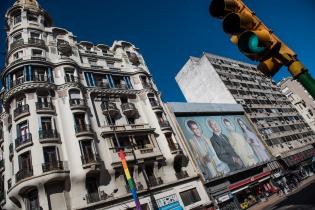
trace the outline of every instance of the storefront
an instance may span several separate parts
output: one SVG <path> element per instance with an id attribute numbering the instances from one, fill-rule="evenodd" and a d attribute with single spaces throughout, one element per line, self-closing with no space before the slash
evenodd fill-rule
<path id="1" fill-rule="evenodd" d="M 267 172 L 263 172 L 251 177 L 241 181 L 233 184 L 228 187 L 231 191 L 231 192 L 237 201 L 240 209 L 246 209 L 254 205 L 259 202 L 266 200 L 268 197 L 277 192 L 277 189 L 273 184 L 271 180 L 271 174 L 268 170 Z"/>
<path id="2" fill-rule="evenodd" d="M 307 177 L 311 175 L 313 170 L 312 163 L 312 159 L 315 155 L 315 148 L 311 148 L 301 152 L 300 152 L 296 154 L 288 156 L 282 159 L 288 168 L 298 170 L 300 171 L 302 176 Z"/>

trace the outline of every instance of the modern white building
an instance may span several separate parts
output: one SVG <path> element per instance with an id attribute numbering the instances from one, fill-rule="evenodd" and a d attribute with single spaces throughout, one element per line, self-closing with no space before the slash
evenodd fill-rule
<path id="1" fill-rule="evenodd" d="M 1 123 L 0 160 L 0 203 L 2 209 L 20 210 L 109 209 L 133 209 L 135 206 L 123 172 L 118 152 L 117 140 L 125 153 L 130 172 L 135 182 L 142 209 L 152 209 L 156 207 L 167 209 L 168 205 L 176 205 L 180 209 L 193 209 L 211 202 L 192 166 L 179 146 L 165 115 L 159 92 L 152 81 L 150 73 L 138 49 L 131 43 L 124 41 L 116 41 L 110 46 L 102 44 L 95 45 L 87 41 L 78 42 L 72 33 L 64 29 L 52 26 L 52 21 L 47 12 L 42 9 L 36 0 L 18 0 L 6 13 L 7 50 L 6 63 L 1 75 L 3 87 L 1 94 L 3 109 L 0 119 Z"/>
<path id="2" fill-rule="evenodd" d="M 297 167 L 304 164 L 300 163 L 307 160 L 315 154 L 315 150 L 313 145 L 315 142 L 315 134 L 296 109 L 271 79 L 265 76 L 253 65 L 224 57 L 206 53 L 201 58 L 191 57 L 176 76 L 176 80 L 185 97 L 188 102 L 213 103 L 241 104 L 245 110 L 246 114 L 262 137 L 263 141 L 268 147 L 274 157 L 281 158 L 287 167 Z"/>
<path id="3" fill-rule="evenodd" d="M 304 119 L 315 132 L 315 102 L 313 98 L 305 89 L 299 82 L 290 77 L 282 80 L 277 84 L 280 88 L 282 92 L 295 107 L 299 112 Z"/>

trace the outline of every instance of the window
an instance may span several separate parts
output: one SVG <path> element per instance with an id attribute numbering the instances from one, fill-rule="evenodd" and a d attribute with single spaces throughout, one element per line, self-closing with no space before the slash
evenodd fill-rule
<path id="1" fill-rule="evenodd" d="M 128 117 L 127 120 L 128 124 L 133 125 L 135 124 L 135 118 L 133 117 Z"/>
<path id="2" fill-rule="evenodd" d="M 79 90 L 77 90 L 73 89 L 69 91 L 70 103 L 72 105 L 80 105 L 81 103 L 81 94 Z"/>
<path id="3" fill-rule="evenodd" d="M 87 126 L 85 122 L 85 114 L 83 113 L 76 113 L 78 114 L 74 114 L 75 121 L 76 131 L 77 132 L 82 132 L 87 131 Z"/>
<path id="4" fill-rule="evenodd" d="M 17 34 L 12 37 L 12 41 L 14 42 L 22 39 L 22 35 L 23 34 L 19 33 Z"/>
<path id="5" fill-rule="evenodd" d="M 151 146 L 150 140 L 149 139 L 147 135 L 142 135 L 144 136 L 136 136 L 134 137 L 135 139 L 136 144 L 137 148 L 137 149 L 141 149 L 150 148 Z"/>
<path id="6" fill-rule="evenodd" d="M 89 163 L 94 161 L 95 159 L 93 150 L 92 145 L 92 141 L 90 140 L 83 140 L 81 141 L 80 142 L 80 147 L 81 151 L 82 159 L 83 164 Z"/>
<path id="7" fill-rule="evenodd" d="M 20 58 L 22 58 L 23 54 L 23 53 L 22 49 L 21 51 L 19 51 L 13 54 L 13 56 L 14 60 L 16 60 Z"/>
<path id="8" fill-rule="evenodd" d="M 39 57 L 41 57 L 43 55 L 43 51 L 38 49 L 32 49 L 32 56 Z"/>
<path id="9" fill-rule="evenodd" d="M 40 33 L 36 32 L 30 32 L 30 38 L 35 39 L 40 39 Z"/>
<path id="10" fill-rule="evenodd" d="M 16 14 L 15 13 L 13 17 L 14 21 L 14 24 L 20 23 L 22 19 L 21 16 L 21 12 L 20 11 L 18 12 Z"/>
<path id="11" fill-rule="evenodd" d="M 65 78 L 66 82 L 75 82 L 74 69 L 65 69 Z"/>
<path id="12" fill-rule="evenodd" d="M 51 117 L 41 117 L 41 129 L 45 131 L 51 131 L 52 129 L 52 122 Z"/>
<path id="13" fill-rule="evenodd" d="M 118 140 L 120 145 L 125 152 L 126 149 L 130 149 L 132 145 L 130 140 L 129 136 L 118 136 Z M 118 146 L 116 140 L 114 136 L 112 139 L 113 145 L 112 143 L 113 147 L 113 148 L 115 152 L 119 152 Z"/>
<path id="14" fill-rule="evenodd" d="M 44 108 L 50 108 L 51 106 L 51 97 L 49 92 L 45 91 L 38 91 L 37 94 L 37 102 L 39 107 Z"/>
<path id="15" fill-rule="evenodd" d="M 97 59 L 95 58 L 88 58 L 88 61 L 91 66 L 96 66 L 97 64 Z"/>
<path id="16" fill-rule="evenodd" d="M 27 15 L 27 20 L 33 22 L 37 22 L 38 18 L 36 15 L 36 14 L 28 12 Z"/>
<path id="17" fill-rule="evenodd" d="M 22 142 L 23 142 L 23 141 L 28 139 L 28 134 L 29 132 L 28 125 L 27 121 L 26 121 L 19 123 L 17 126 L 17 136 L 21 138 Z"/>
<path id="18" fill-rule="evenodd" d="M 138 66 L 140 63 L 139 59 L 136 53 L 130 52 L 126 51 L 128 52 L 126 52 L 130 62 L 134 65 Z"/>
<path id="19" fill-rule="evenodd" d="M 158 103 L 156 99 L 155 100 L 155 95 L 152 93 L 148 93 L 148 95 L 147 95 L 149 100 L 152 107 L 154 107 L 158 106 Z"/>
<path id="20" fill-rule="evenodd" d="M 57 147 L 52 146 L 50 147 L 44 147 L 43 149 L 44 159 L 45 163 L 55 163 L 57 162 L 59 158 L 58 155 L 58 151 Z"/>
<path id="21" fill-rule="evenodd" d="M 21 154 L 18 159 L 19 159 L 19 169 L 22 170 L 27 171 L 25 172 L 29 171 L 32 171 L 31 154 L 30 152 L 26 152 L 22 154 Z"/>
<path id="22" fill-rule="evenodd" d="M 32 191 L 27 193 L 25 199 L 24 198 L 26 208 L 27 210 L 31 210 L 40 209 L 38 194 L 38 191 L 35 189 L 33 190 Z"/>
<path id="23" fill-rule="evenodd" d="M 201 199 L 196 188 L 195 188 L 182 192 L 180 192 L 180 196 L 183 202 L 184 206 L 187 206 L 197 202 L 201 200 Z"/>

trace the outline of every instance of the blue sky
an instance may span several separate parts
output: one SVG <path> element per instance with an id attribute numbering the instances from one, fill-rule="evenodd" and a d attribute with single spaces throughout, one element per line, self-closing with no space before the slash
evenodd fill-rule
<path id="1" fill-rule="evenodd" d="M 163 101 L 185 101 L 183 96 L 175 81 L 175 76 L 190 56 L 201 56 L 204 51 L 248 62 L 252 62 L 239 52 L 236 46 L 229 42 L 229 37 L 222 31 L 222 21 L 210 17 L 208 13 L 208 6 L 211 0 L 161 0 L 157 1 L 143 0 L 88 0 L 38 0 L 40 4 L 52 17 L 56 26 L 65 28 L 72 32 L 81 40 L 88 40 L 94 43 L 103 43 L 111 45 L 114 40 L 126 40 L 135 44 L 140 50 L 143 55 L 157 85 L 162 94 Z M 277 1 L 271 0 L 243 0 L 268 27 L 272 29 L 276 35 L 298 54 L 300 59 L 315 76 L 312 70 L 315 69 L 314 52 L 311 51 L 315 48 L 314 38 L 315 30 L 314 24 L 315 18 L 315 0 L 281 0 Z M 0 16 L 4 17 L 5 11 L 13 4 L 14 0 L 1 0 L 0 7 Z M 0 34 L 0 52 L 5 51 L 5 33 L 3 29 Z M 277 81 L 288 75 L 284 69 L 273 78 Z M 0 55 L 0 65 L 2 68 L 4 61 L 4 56 Z M 2 18 L 1 29 L 4 28 L 4 18 Z"/>

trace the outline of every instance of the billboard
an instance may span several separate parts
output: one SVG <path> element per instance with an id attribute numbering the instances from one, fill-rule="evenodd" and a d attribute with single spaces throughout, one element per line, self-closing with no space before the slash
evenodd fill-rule
<path id="1" fill-rule="evenodd" d="M 203 175 L 204 179 L 207 180 L 216 177 L 226 175 L 234 171 L 244 169 L 269 160 L 270 158 L 269 154 L 259 138 L 253 127 L 244 115 L 230 115 L 226 116 L 194 116 L 176 117 L 185 137 L 185 141 L 193 157 L 193 159 Z"/>

